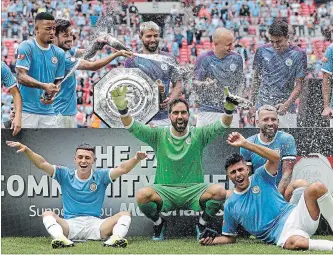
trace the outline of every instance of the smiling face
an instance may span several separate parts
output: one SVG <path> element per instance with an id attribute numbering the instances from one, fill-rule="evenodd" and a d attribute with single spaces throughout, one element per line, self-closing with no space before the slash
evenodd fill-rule
<path id="1" fill-rule="evenodd" d="M 185 131 L 187 127 L 189 118 L 189 113 L 186 106 L 183 102 L 179 102 L 172 106 L 172 110 L 171 111 L 169 114 L 169 118 L 174 129 L 179 133 L 181 133 Z"/>
<path id="2" fill-rule="evenodd" d="M 73 28 L 71 27 L 67 28 L 66 31 L 62 32 L 61 33 L 60 31 L 56 38 L 57 44 L 57 46 L 61 48 L 65 51 L 66 51 L 70 50 L 73 44 L 74 36 L 73 32 Z"/>
<path id="3" fill-rule="evenodd" d="M 145 30 L 141 36 L 140 37 L 142 41 L 144 48 L 151 53 L 155 53 L 158 48 L 159 44 L 159 36 L 160 36 L 158 31 L 153 29 L 149 29 L 151 30 Z"/>
<path id="4" fill-rule="evenodd" d="M 270 140 L 274 138 L 278 130 L 278 122 L 279 124 L 278 117 L 276 111 L 265 110 L 261 110 L 259 113 L 257 122 L 259 129 L 260 127 L 260 132 L 262 135 Z"/>
<path id="5" fill-rule="evenodd" d="M 232 165 L 231 165 L 227 168 L 227 172 L 228 176 L 233 183 L 234 183 L 236 191 L 241 192 L 245 190 L 249 187 L 250 183 L 249 176 L 249 170 L 244 160 L 242 160 Z"/>
<path id="6" fill-rule="evenodd" d="M 78 171 L 84 174 L 89 172 L 90 174 L 93 165 L 96 159 L 95 154 L 91 151 L 88 150 L 78 149 L 76 152 L 74 159 L 75 164 Z"/>

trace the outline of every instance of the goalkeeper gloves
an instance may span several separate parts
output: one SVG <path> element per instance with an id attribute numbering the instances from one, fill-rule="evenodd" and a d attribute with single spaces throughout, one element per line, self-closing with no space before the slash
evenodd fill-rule
<path id="1" fill-rule="evenodd" d="M 124 84 L 121 88 L 117 88 L 111 91 L 111 96 L 114 103 L 118 110 L 118 111 L 122 117 L 126 117 L 128 114 L 128 100 L 126 99 L 127 89 L 127 88 Z"/>

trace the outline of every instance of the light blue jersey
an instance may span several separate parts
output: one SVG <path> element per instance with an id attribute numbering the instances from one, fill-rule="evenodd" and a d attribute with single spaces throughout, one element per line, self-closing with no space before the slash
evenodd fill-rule
<path id="1" fill-rule="evenodd" d="M 56 79 L 61 79 L 64 77 L 65 67 L 65 54 L 63 50 L 56 46 L 51 44 L 47 49 L 37 44 L 36 39 L 31 40 L 23 41 L 19 46 L 17 52 L 17 60 L 16 67 L 28 70 L 28 75 L 40 82 L 45 83 L 54 83 Z M 40 89 L 27 87 L 22 84 L 19 84 L 20 91 L 22 96 L 22 111 L 28 113 L 42 115 L 55 115 L 54 109 L 53 105 L 46 105 L 40 102 L 40 98 L 44 91 Z"/>
<path id="2" fill-rule="evenodd" d="M 322 71 L 323 71 L 332 75 L 333 73 L 333 43 L 331 44 L 330 44 L 326 51 L 325 56 L 328 60 L 328 61 L 323 63 L 322 67 Z M 332 86 L 331 103 L 330 107 L 333 108 L 333 88 Z"/>
<path id="3" fill-rule="evenodd" d="M 254 135 L 246 139 L 255 144 L 261 145 L 269 148 L 273 150 L 278 151 L 281 160 L 278 169 L 278 173 L 276 178 L 275 178 L 277 187 L 282 177 L 282 164 L 283 160 L 295 160 L 297 155 L 296 148 L 296 144 L 293 136 L 285 132 L 281 131 L 277 131 L 275 138 L 271 142 L 267 143 L 263 142 L 260 138 L 259 134 Z M 263 166 L 266 162 L 266 159 L 251 151 L 241 148 L 240 153 L 248 163 L 248 164 L 252 165 L 253 172 L 255 173 L 259 167 Z"/>
<path id="4" fill-rule="evenodd" d="M 77 104 L 76 81 L 76 77 L 75 72 L 61 84 L 61 90 L 57 95 L 54 102 L 54 108 L 56 114 L 61 114 L 64 116 L 69 116 L 76 115 L 77 111 Z M 75 57 L 75 49 L 70 49 L 72 50 L 67 51 L 65 57 L 65 76 L 77 65 L 80 60 Z"/>
<path id="5" fill-rule="evenodd" d="M 2 61 L 1 64 L 1 83 L 5 88 L 9 89 L 15 87 L 17 84 L 16 80 L 14 76 L 11 72 L 10 68 L 8 67 L 4 61 Z"/>
<path id="6" fill-rule="evenodd" d="M 250 185 L 244 192 L 238 192 L 234 190 L 233 194 L 229 197 L 224 206 L 224 218 L 222 230 L 222 235 L 237 236 L 237 226 L 240 225 L 244 227 L 244 229 L 257 238 L 267 243 L 277 243 L 287 218 L 295 207 L 295 206 L 285 201 L 285 200 L 275 185 L 276 181 L 276 177 L 272 176 L 262 165 L 250 178 Z"/>
<path id="7" fill-rule="evenodd" d="M 297 46 L 291 45 L 281 54 L 274 49 L 271 44 L 266 44 L 257 48 L 255 55 L 253 65 L 254 70 L 259 73 L 260 81 L 259 93 L 256 99 L 256 107 L 258 108 L 263 105 L 272 105 L 274 106 L 279 103 L 284 103 L 289 97 L 294 89 L 296 78 L 305 78 L 307 67 L 307 57 L 305 52 Z M 296 107 L 292 106 L 288 111 L 291 113 L 295 113 Z"/>
<path id="8" fill-rule="evenodd" d="M 222 91 L 225 86 L 228 86 L 232 94 L 236 94 L 240 92 L 244 86 L 245 78 L 243 71 L 243 60 L 240 54 L 233 52 L 221 59 L 216 56 L 213 51 L 209 51 L 200 55 L 197 60 L 195 65 L 194 72 L 194 79 L 200 81 L 204 81 L 208 78 L 212 79 L 217 81 L 217 85 L 220 89 Z M 218 94 L 214 94 L 214 97 L 200 98 L 201 103 L 200 106 L 200 110 L 206 111 L 217 112 L 222 112 L 225 110 L 218 106 L 224 101 L 224 97 L 223 92 Z"/>
<path id="9" fill-rule="evenodd" d="M 93 171 L 90 177 L 85 180 L 79 179 L 75 170 L 62 166 L 54 166 L 55 170 L 53 177 L 60 184 L 62 192 L 62 197 L 64 213 L 64 218 L 67 219 L 74 218 L 80 216 L 88 216 L 101 217 L 101 211 L 103 204 L 106 190 L 107 186 L 111 183 L 110 174 L 111 169 L 100 169 Z"/>

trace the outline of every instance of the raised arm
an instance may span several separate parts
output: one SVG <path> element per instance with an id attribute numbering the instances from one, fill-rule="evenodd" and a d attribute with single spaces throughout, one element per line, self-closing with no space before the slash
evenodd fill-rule
<path id="1" fill-rule="evenodd" d="M 241 147 L 245 149 L 249 150 L 259 155 L 267 160 L 265 164 L 266 169 L 271 175 L 275 175 L 277 173 L 279 162 L 280 164 L 280 155 L 275 151 L 271 149 L 264 146 L 258 145 L 250 142 L 243 137 L 240 133 L 236 132 L 233 132 L 228 136 L 227 143 L 235 147 Z"/>
<path id="2" fill-rule="evenodd" d="M 228 236 L 224 235 L 217 237 L 213 239 L 214 238 L 208 237 L 204 239 L 202 239 L 198 242 L 202 245 L 216 245 L 227 244 L 231 244 L 236 242 L 236 238 L 232 236 Z"/>
<path id="3" fill-rule="evenodd" d="M 128 101 L 126 97 L 127 92 L 127 88 L 124 84 L 121 88 L 118 88 L 111 91 L 111 94 L 113 101 L 117 108 L 120 114 L 121 120 L 124 126 L 126 127 L 130 125 L 132 123 L 133 119 L 129 114 L 128 111 Z"/>
<path id="4" fill-rule="evenodd" d="M 18 142 L 10 141 L 6 141 L 6 143 L 9 147 L 18 148 L 17 153 L 22 152 L 24 152 L 31 162 L 38 168 L 42 170 L 48 174 L 48 175 L 52 176 L 54 172 L 54 167 L 48 162 L 40 155 L 34 152 L 29 148 L 25 145 Z"/>
<path id="5" fill-rule="evenodd" d="M 147 158 L 147 154 L 144 152 L 138 151 L 134 157 L 120 164 L 121 165 L 110 172 L 110 177 L 113 181 L 114 180 L 124 174 L 126 174 L 132 170 L 140 161 L 146 158 Z"/>
<path id="6" fill-rule="evenodd" d="M 96 60 L 91 62 L 83 59 L 81 59 L 78 68 L 78 70 L 88 70 L 95 71 L 105 66 L 115 59 L 116 58 L 122 56 L 130 58 L 134 55 L 132 53 L 124 50 L 121 50 L 105 58 Z"/>

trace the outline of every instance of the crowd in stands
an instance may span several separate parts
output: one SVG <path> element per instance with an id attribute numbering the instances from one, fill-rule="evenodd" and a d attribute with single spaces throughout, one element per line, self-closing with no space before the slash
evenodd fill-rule
<path id="1" fill-rule="evenodd" d="M 193 65 L 197 57 L 202 53 L 212 49 L 212 35 L 215 27 L 222 26 L 232 30 L 236 39 L 235 44 L 235 50 L 243 56 L 247 83 L 248 88 L 251 84 L 251 73 L 254 54 L 257 47 L 268 42 L 268 27 L 277 17 L 287 20 L 290 25 L 290 41 L 298 45 L 306 51 L 308 58 L 309 77 L 322 78 L 321 68 L 323 53 L 332 40 L 333 16 L 333 1 L 329 1 L 325 4 L 315 5 L 314 0 L 239 0 L 186 0 L 181 3 L 180 9 L 173 5 L 168 14 L 160 16 L 163 20 L 157 20 L 162 26 L 160 48 L 173 54 L 178 60 L 181 65 Z M 141 46 L 139 35 L 139 25 L 143 20 L 143 16 L 139 14 L 134 2 L 123 0 L 88 1 L 62 0 L 3 0 L 2 5 L 1 21 L 2 27 L 2 37 L 1 52 L 2 60 L 6 62 L 14 74 L 15 72 L 15 52 L 20 42 L 31 38 L 34 34 L 33 18 L 37 13 L 45 11 L 52 13 L 55 18 L 62 18 L 69 19 L 74 27 L 77 39 L 75 43 L 78 48 L 87 48 L 91 42 L 93 37 L 100 33 L 112 33 L 128 47 L 135 52 L 139 50 Z M 92 102 L 93 98 L 93 85 L 112 68 L 123 67 L 124 58 L 117 58 L 107 67 L 95 72 L 77 71 L 77 78 L 78 112 L 77 118 L 79 126 L 86 127 L 102 127 L 106 126 L 93 114 Z M 6 121 L 9 117 L 11 97 L 2 87 L 2 121 Z M 105 48 L 95 56 L 101 58 L 111 53 L 111 48 Z"/>

